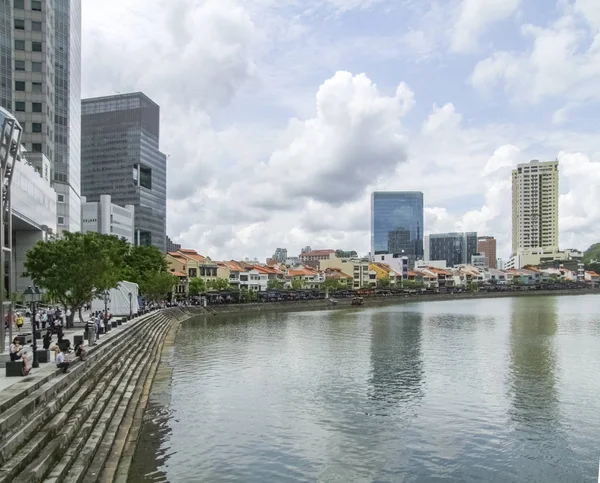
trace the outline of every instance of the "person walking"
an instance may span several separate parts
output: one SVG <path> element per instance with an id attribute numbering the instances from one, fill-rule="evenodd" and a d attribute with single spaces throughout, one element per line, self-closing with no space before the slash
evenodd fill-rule
<path id="1" fill-rule="evenodd" d="M 24 319 L 20 312 L 17 314 L 16 323 L 17 329 L 20 334 L 24 323 Z"/>

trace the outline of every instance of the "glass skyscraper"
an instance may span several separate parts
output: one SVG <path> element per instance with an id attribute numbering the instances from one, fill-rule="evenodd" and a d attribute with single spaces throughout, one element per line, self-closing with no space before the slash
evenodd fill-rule
<path id="1" fill-rule="evenodd" d="M 448 267 L 452 267 L 462 264 L 471 264 L 473 255 L 477 253 L 477 241 L 478 237 L 476 232 L 453 232 L 455 233 L 436 234 L 432 234 L 425 238 L 428 245 L 428 260 L 431 261 L 445 260 Z"/>
<path id="2" fill-rule="evenodd" d="M 410 268 L 414 267 L 414 261 L 423 257 L 423 231 L 424 217 L 422 192 L 400 191 L 396 192 L 373 192 L 371 199 L 371 255 L 389 253 L 408 257 Z"/>
<path id="3" fill-rule="evenodd" d="M 166 157 L 159 149 L 160 125 L 160 107 L 144 94 L 133 93 L 82 100 L 82 194 L 90 202 L 99 201 L 101 195 L 106 194 L 111 195 L 112 202 L 122 206 L 135 205 L 135 244 L 140 245 L 154 245 L 164 252 L 166 248 Z"/>

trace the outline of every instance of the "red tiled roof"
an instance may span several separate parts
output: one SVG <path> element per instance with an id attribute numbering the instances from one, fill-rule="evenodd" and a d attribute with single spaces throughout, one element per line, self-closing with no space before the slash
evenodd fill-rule
<path id="1" fill-rule="evenodd" d="M 288 276 L 294 277 L 295 276 L 313 276 L 317 274 L 317 272 L 303 268 L 305 269 L 293 270 L 289 270 L 288 272 Z"/>
<path id="2" fill-rule="evenodd" d="M 175 271 L 177 272 L 172 272 L 173 274 L 174 275 L 178 277 L 186 277 L 187 275 L 183 272 Z"/>
<path id="3" fill-rule="evenodd" d="M 596 276 L 594 277 L 599 277 L 599 276 L 596 272 L 592 271 L 586 271 L 586 273 L 593 277 Z"/>

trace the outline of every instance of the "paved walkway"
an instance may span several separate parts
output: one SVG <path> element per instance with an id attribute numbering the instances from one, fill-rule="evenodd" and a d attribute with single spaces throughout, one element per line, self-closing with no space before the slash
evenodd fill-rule
<path id="1" fill-rule="evenodd" d="M 0 367 L 0 392 L 9 391 L 15 391 L 19 392 L 31 384 L 34 384 L 41 379 L 57 370 L 56 366 L 54 362 L 55 354 L 51 351 L 51 362 L 45 363 L 40 363 L 39 368 L 35 369 L 32 368 L 29 375 L 21 377 L 6 377 L 4 366 Z M 140 320 L 148 315 L 146 315 L 117 327 L 106 334 L 101 335 L 99 340 L 96 340 L 97 344 L 102 344 L 118 335 L 128 328 L 132 322 Z M 72 329 L 64 329 L 65 338 L 71 342 L 71 347 L 73 347 L 74 335 L 83 335 L 83 325 Z M 77 359 L 73 351 L 66 356 L 68 361 Z M 29 357 L 32 358 L 31 344 L 26 344 Z M 38 338 L 37 343 L 38 349 L 42 349 L 42 340 Z M 56 335 L 53 335 L 52 344 L 56 343 L 57 339 Z M 8 354 L 0 355 L 4 360 L 8 359 Z M 84 339 L 84 347 L 88 348 L 88 341 Z M 46 333 L 42 329 L 42 334 Z M 122 317 L 116 317 L 117 320 Z M 84 320 L 90 319 L 88 317 Z"/>

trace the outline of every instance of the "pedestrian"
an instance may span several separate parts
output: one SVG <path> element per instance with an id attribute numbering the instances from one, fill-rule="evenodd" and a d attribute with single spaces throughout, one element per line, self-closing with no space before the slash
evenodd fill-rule
<path id="1" fill-rule="evenodd" d="M 56 352 L 57 350 L 56 360 L 55 360 L 57 368 L 62 369 L 62 373 L 67 373 L 70 363 L 66 358 L 61 348 L 57 345 L 55 349 Z"/>
<path id="2" fill-rule="evenodd" d="M 44 350 L 48 350 L 51 344 L 52 339 L 52 335 L 50 330 L 47 330 L 45 335 L 43 337 L 43 346 Z"/>
<path id="3" fill-rule="evenodd" d="M 16 323 L 18 332 L 20 333 L 24 323 L 24 319 L 20 312 L 18 313 L 17 314 Z"/>
<path id="4" fill-rule="evenodd" d="M 77 346 L 75 351 L 75 355 L 80 358 L 81 361 L 85 361 L 87 358 L 87 353 L 84 348 L 83 343 L 84 342 L 80 342 Z"/>
<path id="5" fill-rule="evenodd" d="M 45 310 L 41 315 L 41 319 L 42 329 L 46 329 L 46 327 L 48 320 L 48 314 Z"/>

